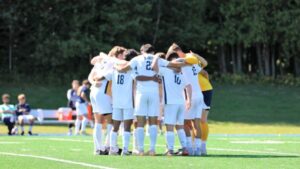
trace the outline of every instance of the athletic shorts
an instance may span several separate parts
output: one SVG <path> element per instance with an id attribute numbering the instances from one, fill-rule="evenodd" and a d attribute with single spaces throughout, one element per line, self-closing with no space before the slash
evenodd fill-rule
<path id="1" fill-rule="evenodd" d="M 112 101 L 110 96 L 101 92 L 96 88 L 92 88 L 90 94 L 90 98 L 92 106 L 93 112 L 93 113 L 102 114 L 111 114 L 112 112 Z"/>
<path id="2" fill-rule="evenodd" d="M 134 109 L 127 109 L 113 108 L 112 119 L 114 120 L 121 121 L 126 120 L 130 120 L 134 119 L 134 114 L 133 116 Z"/>
<path id="3" fill-rule="evenodd" d="M 164 108 L 164 122 L 165 124 L 174 125 L 183 125 L 184 123 L 184 118 L 185 106 L 182 104 L 166 104 Z"/>
<path id="4" fill-rule="evenodd" d="M 159 115 L 160 108 L 159 97 L 159 93 L 154 92 L 154 93 L 149 92 L 145 92 L 143 93 L 136 93 L 136 99 L 135 97 L 136 103 L 135 116 L 141 116 L 158 117 Z"/>
<path id="5" fill-rule="evenodd" d="M 204 102 L 206 106 L 206 110 L 209 110 L 211 105 L 212 96 L 213 94 L 213 90 L 210 90 L 206 91 L 201 92 L 203 93 L 204 101 Z"/>
<path id="6" fill-rule="evenodd" d="M 196 118 L 201 118 L 202 114 L 202 110 L 206 108 L 205 103 L 204 105 L 204 101 L 202 97 L 198 98 L 192 99 L 191 107 L 190 110 L 185 112 L 185 114 L 184 119 L 188 120 L 192 120 Z"/>
<path id="7" fill-rule="evenodd" d="M 87 114 L 87 104 L 85 103 L 81 103 L 77 102 L 75 103 L 76 109 L 77 116 L 78 115 L 83 115 Z"/>
<path id="8" fill-rule="evenodd" d="M 34 119 L 34 116 L 32 115 L 20 115 L 19 117 L 18 115 L 18 120 L 24 119 L 23 120 L 24 123 L 29 123 L 29 120 Z"/>

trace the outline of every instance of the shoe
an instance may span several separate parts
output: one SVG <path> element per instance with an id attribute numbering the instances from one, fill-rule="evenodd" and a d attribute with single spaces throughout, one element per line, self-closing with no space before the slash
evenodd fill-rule
<path id="1" fill-rule="evenodd" d="M 122 151 L 121 156 L 130 156 L 132 154 L 128 151 Z"/>
<path id="2" fill-rule="evenodd" d="M 22 131 L 21 133 L 22 137 L 24 135 L 24 131 Z"/>
<path id="3" fill-rule="evenodd" d="M 139 151 L 137 149 L 133 149 L 132 152 L 133 155 L 138 155 L 139 153 Z"/>
<path id="4" fill-rule="evenodd" d="M 175 155 L 173 150 L 169 150 L 164 154 L 167 156 L 174 156 Z"/>
<path id="5" fill-rule="evenodd" d="M 181 148 L 183 149 L 179 149 L 178 152 L 174 153 L 175 154 L 179 156 L 188 156 L 189 154 L 188 150 L 185 148 Z"/>
<path id="6" fill-rule="evenodd" d="M 206 147 L 202 147 L 201 150 L 201 156 L 207 156 L 207 152 Z"/>
<path id="7" fill-rule="evenodd" d="M 144 156 L 145 155 L 144 151 L 136 151 L 132 153 L 133 155 L 140 156 Z"/>
<path id="8" fill-rule="evenodd" d="M 118 148 L 118 153 L 117 151 L 118 155 L 121 155 L 123 150 L 124 149 Z"/>
<path id="9" fill-rule="evenodd" d="M 150 150 L 145 154 L 151 156 L 155 156 L 156 155 L 154 150 Z"/>
<path id="10" fill-rule="evenodd" d="M 194 151 L 194 156 L 201 156 L 201 149 L 200 148 L 196 148 L 195 153 Z"/>
<path id="11" fill-rule="evenodd" d="M 119 153 L 112 150 L 110 152 L 109 150 L 109 155 L 119 155 Z"/>
<path id="12" fill-rule="evenodd" d="M 29 136 L 30 135 L 33 135 L 31 131 L 28 131 Z"/>
<path id="13" fill-rule="evenodd" d="M 100 150 L 96 150 L 94 153 L 94 155 L 100 155 Z"/>
<path id="14" fill-rule="evenodd" d="M 100 154 L 98 155 L 109 155 L 109 151 L 106 150 L 102 151 L 100 149 Z"/>

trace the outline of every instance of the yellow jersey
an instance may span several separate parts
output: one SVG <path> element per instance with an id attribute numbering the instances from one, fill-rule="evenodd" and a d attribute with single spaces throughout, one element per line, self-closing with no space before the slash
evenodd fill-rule
<path id="1" fill-rule="evenodd" d="M 202 91 L 206 91 L 214 89 L 213 88 L 209 80 L 210 79 L 208 79 L 200 73 L 198 75 L 199 84 L 201 88 Z"/>

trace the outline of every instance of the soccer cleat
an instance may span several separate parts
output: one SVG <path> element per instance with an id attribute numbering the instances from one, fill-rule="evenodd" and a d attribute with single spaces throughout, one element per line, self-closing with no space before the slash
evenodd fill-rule
<path id="1" fill-rule="evenodd" d="M 28 131 L 29 136 L 30 135 L 33 135 L 31 131 Z"/>
<path id="2" fill-rule="evenodd" d="M 128 156 L 132 154 L 128 151 L 122 151 L 121 156 Z"/>
<path id="3" fill-rule="evenodd" d="M 24 131 L 22 131 L 21 133 L 22 137 L 24 135 Z"/>
<path id="4" fill-rule="evenodd" d="M 119 155 L 119 153 L 111 150 L 109 151 L 109 155 Z"/>
<path id="5" fill-rule="evenodd" d="M 164 154 L 167 156 L 174 156 L 175 155 L 173 150 L 169 150 Z"/>
<path id="6" fill-rule="evenodd" d="M 183 149 L 179 149 L 178 152 L 175 153 L 176 155 L 181 156 L 188 156 L 189 154 L 188 150 L 185 148 L 181 148 Z"/>
<path id="7" fill-rule="evenodd" d="M 96 150 L 94 153 L 94 155 L 100 155 L 100 150 Z"/>
<path id="8" fill-rule="evenodd" d="M 201 156 L 201 148 L 196 148 L 195 153 L 194 151 L 194 156 Z"/>
<path id="9" fill-rule="evenodd" d="M 151 156 L 155 156 L 156 154 L 154 150 L 149 150 L 146 154 L 146 155 Z"/>
<path id="10" fill-rule="evenodd" d="M 101 151 L 100 149 L 100 154 L 98 155 L 109 155 L 109 151 L 107 150 Z"/>

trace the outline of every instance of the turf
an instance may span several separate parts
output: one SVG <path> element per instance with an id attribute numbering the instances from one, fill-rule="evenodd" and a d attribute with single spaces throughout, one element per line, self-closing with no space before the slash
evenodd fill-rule
<path id="1" fill-rule="evenodd" d="M 0 136 L 0 160 L 1 168 L 12 168 L 16 169 L 33 168 L 52 168 L 94 168 L 81 165 L 91 164 L 113 168 L 118 168 L 145 169 L 152 168 L 161 169 L 202 168 L 228 168 L 232 169 L 239 168 L 266 168 L 270 169 L 275 168 L 298 168 L 300 164 L 300 136 L 280 136 L 268 135 L 254 136 L 250 135 L 246 136 L 237 136 L 233 135 L 229 136 L 211 135 L 209 139 L 208 151 L 209 155 L 205 157 L 167 157 L 162 155 L 165 149 L 164 136 L 159 136 L 157 149 L 158 157 L 142 157 L 132 156 L 128 157 L 114 156 L 96 156 L 92 154 L 93 146 L 92 138 L 88 136 L 56 137 L 52 136 L 41 136 L 35 137 L 23 136 L 15 136 L 11 137 L 5 136 Z M 69 160 L 73 162 L 83 162 L 80 164 L 72 164 L 64 162 L 52 161 L 48 159 L 42 159 L 31 157 L 16 156 L 16 155 L 35 155 L 41 158 L 46 157 L 51 157 L 57 160 Z M 15 154 L 6 155 L 2 154 L 7 152 Z M 148 138 L 146 138 L 146 144 L 148 145 Z"/>

